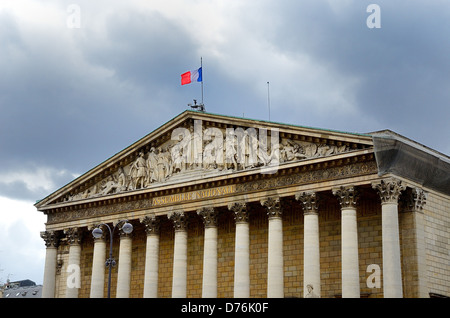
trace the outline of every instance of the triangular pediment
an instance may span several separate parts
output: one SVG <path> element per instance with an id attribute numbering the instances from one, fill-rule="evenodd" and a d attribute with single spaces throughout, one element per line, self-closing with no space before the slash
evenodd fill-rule
<path id="1" fill-rule="evenodd" d="M 42 210 L 50 206 L 83 202 L 94 199 L 148 190 L 152 191 L 159 188 L 196 180 L 201 182 L 211 177 L 226 176 L 245 171 L 253 171 L 326 157 L 330 157 L 357 150 L 373 147 L 372 139 L 369 135 L 342 132 L 249 119 L 192 111 L 185 111 L 179 115 L 141 139 L 37 203 L 36 207 Z"/>

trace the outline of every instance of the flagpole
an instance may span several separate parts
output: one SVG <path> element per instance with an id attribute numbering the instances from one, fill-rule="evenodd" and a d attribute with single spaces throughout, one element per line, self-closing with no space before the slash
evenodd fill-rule
<path id="1" fill-rule="evenodd" d="M 268 106 L 269 120 L 270 122 L 270 95 L 269 80 L 267 83 L 267 91 L 268 89 L 267 93 L 268 101 Z"/>
<path id="2" fill-rule="evenodd" d="M 201 94 L 202 98 L 201 102 L 202 106 L 204 104 L 203 101 L 203 75 L 202 60 L 202 56 L 201 59 L 201 64 L 202 74 L 201 89 Z"/>

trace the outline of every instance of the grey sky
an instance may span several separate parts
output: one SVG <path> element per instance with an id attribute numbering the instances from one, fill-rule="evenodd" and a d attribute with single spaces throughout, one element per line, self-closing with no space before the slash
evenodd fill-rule
<path id="1" fill-rule="evenodd" d="M 354 0 L 268 1 L 264 0 L 244 1 L 172 1 L 38 1 L 29 1 L 1 1 L 0 10 L 0 196 L 32 204 L 108 158 L 185 110 L 193 99 L 200 99 L 200 84 L 180 85 L 180 74 L 198 67 L 203 56 L 204 92 L 207 111 L 220 114 L 268 120 L 266 81 L 270 81 L 271 120 L 287 123 L 361 133 L 389 129 L 446 154 L 450 154 L 450 92 L 450 41 L 450 1 L 370 1 Z M 378 4 L 381 11 L 381 28 L 369 29 L 366 24 L 367 8 L 370 3 Z M 0 269 L 5 266 L 7 248 L 0 243 Z M 80 28 L 72 28 L 76 12 L 71 5 L 79 8 Z M 1 209 L 3 215 L 16 212 Z"/>

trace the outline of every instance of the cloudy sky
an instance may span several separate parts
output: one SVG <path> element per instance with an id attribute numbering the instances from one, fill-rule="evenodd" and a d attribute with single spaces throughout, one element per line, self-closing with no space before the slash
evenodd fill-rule
<path id="1" fill-rule="evenodd" d="M 409 1 L 353 0 L 270 1 L 266 0 L 164 0 L 160 1 L 78 0 L 1 0 L 0 8 L 0 281 L 30 279 L 42 284 L 45 247 L 38 233 L 44 229 L 45 217 L 34 208 L 33 204 L 155 129 L 188 108 L 193 99 L 201 100 L 201 87 L 198 83 L 180 86 L 180 74 L 198 68 L 203 58 L 204 100 L 208 112 L 268 120 L 268 82 L 270 82 L 270 120 L 280 122 L 360 133 L 389 129 L 448 155 L 450 151 L 450 20 L 450 2 L 446 0 Z"/>

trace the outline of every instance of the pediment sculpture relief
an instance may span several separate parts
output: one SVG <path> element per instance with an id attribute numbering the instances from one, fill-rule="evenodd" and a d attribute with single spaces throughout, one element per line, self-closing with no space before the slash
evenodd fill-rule
<path id="1" fill-rule="evenodd" d="M 120 168 L 115 172 L 93 186 L 79 193 L 65 196 L 64 201 L 70 201 L 102 196 L 129 191 L 146 188 L 169 181 L 187 180 L 200 176 L 233 172 L 277 165 L 290 162 L 341 153 L 349 150 L 348 146 L 344 145 L 340 146 L 299 141 L 286 138 L 280 138 L 277 130 L 272 130 L 269 137 L 266 130 L 250 128 L 245 130 L 241 128 L 235 129 L 231 128 L 221 129 L 214 127 L 204 128 L 197 125 L 189 128 L 177 128 L 172 131 L 172 139 L 156 147 L 151 147 L 149 151 L 140 151 L 137 157 L 129 164 Z"/>

